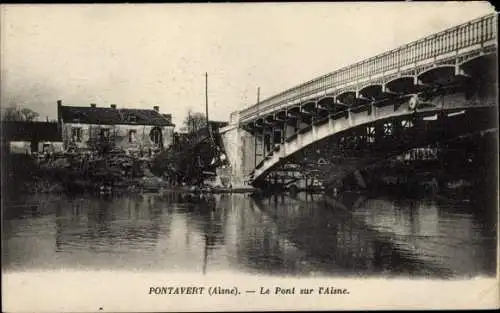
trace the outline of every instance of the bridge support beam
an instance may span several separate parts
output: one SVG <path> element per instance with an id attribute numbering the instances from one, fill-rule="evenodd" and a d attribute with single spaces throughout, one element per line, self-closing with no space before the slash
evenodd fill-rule
<path id="1" fill-rule="evenodd" d="M 274 126 L 271 128 L 270 135 L 270 145 L 268 153 L 272 152 L 274 150 L 275 140 L 275 136 L 276 128 Z"/>
<path id="2" fill-rule="evenodd" d="M 297 124 L 298 123 L 294 122 L 294 125 L 290 125 L 289 123 L 285 124 L 284 129 L 284 137 L 287 138 L 291 136 L 296 132 L 297 128 Z"/>
<path id="3" fill-rule="evenodd" d="M 267 153 L 267 142 L 268 138 L 269 138 L 266 130 L 264 129 L 263 128 L 262 133 L 260 136 L 260 142 L 261 142 L 259 154 L 260 158 L 257 163 L 257 164 L 265 158 Z"/>
<path id="4" fill-rule="evenodd" d="M 263 147 L 264 145 L 263 134 L 257 133 L 253 135 L 254 142 L 253 153 L 254 151 L 253 158 L 253 162 L 255 168 L 259 162 L 262 161 L 263 157 Z"/>
<path id="5" fill-rule="evenodd" d="M 263 152 L 263 158 L 265 158 L 269 152 L 270 148 L 270 138 L 271 136 L 269 131 L 267 130 L 265 130 L 263 136 L 263 143 L 264 141 L 263 149 L 262 154 Z"/>
<path id="6" fill-rule="evenodd" d="M 286 137 L 287 123 L 284 122 L 281 127 L 280 130 L 280 144 L 284 144 Z"/>
<path id="7" fill-rule="evenodd" d="M 273 152 L 274 150 L 275 145 L 283 143 L 283 138 L 282 140 L 283 134 L 283 127 L 282 125 L 278 125 L 274 130 L 274 139 Z"/>

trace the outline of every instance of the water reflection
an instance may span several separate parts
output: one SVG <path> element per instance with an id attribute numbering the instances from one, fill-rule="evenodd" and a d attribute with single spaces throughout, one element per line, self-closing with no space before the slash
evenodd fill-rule
<path id="1" fill-rule="evenodd" d="M 201 197 L 188 195 L 187 197 L 181 197 L 185 202 L 190 204 L 187 211 L 188 217 L 186 226 L 189 231 L 186 234 L 186 243 L 189 244 L 192 232 L 199 234 L 203 240 L 203 261 L 202 272 L 206 273 L 210 255 L 223 246 L 224 248 L 226 235 L 224 227 L 227 223 L 229 203 L 228 195 L 203 196 Z"/>
<path id="2" fill-rule="evenodd" d="M 402 275 L 443 277 L 486 274 L 494 276 L 496 265 L 495 260 L 496 226 L 483 219 L 466 203 L 449 205 L 432 199 L 415 200 L 384 198 L 368 198 L 362 195 L 346 195 L 336 200 L 305 194 L 272 196 L 263 198 L 235 194 L 208 195 L 204 196 L 174 193 L 165 194 L 123 195 L 112 197 L 45 195 L 29 197 L 18 203 L 9 203 L 4 212 L 4 231 L 3 268 L 20 271 L 36 268 L 71 268 L 155 270 L 204 273 L 225 270 L 259 273 L 270 275 L 380 275 L 389 276 Z"/>
<path id="3" fill-rule="evenodd" d="M 275 220 L 280 233 L 291 241 L 297 247 L 310 256 L 309 261 L 315 261 L 315 268 L 324 271 L 355 275 L 379 274 L 436 275 L 449 275 L 449 271 L 434 264 L 426 263 L 410 250 L 404 249 L 391 240 L 389 234 L 380 232 L 358 219 L 340 202 L 335 201 L 323 202 L 306 202 L 299 206 L 296 199 L 284 198 L 279 201 L 272 201 L 273 205 L 269 205 L 269 202 L 259 202 L 264 211 Z"/>
<path id="4" fill-rule="evenodd" d="M 383 199 L 369 199 L 361 206 L 352 210 L 353 214 L 378 231 L 391 234 L 391 240 L 398 245 L 414 252 L 422 260 L 436 264 L 443 264 L 457 275 L 467 275 L 483 271 L 488 274 L 495 276 L 496 234 L 492 232 L 494 221 L 484 222 L 482 212 L 475 211 L 475 206 L 468 203 L 454 203 L 453 205 L 439 204 L 433 199 L 424 199 L 418 200 L 381 198 Z"/>
<path id="5" fill-rule="evenodd" d="M 56 252 L 69 252 L 87 249 L 95 253 L 106 252 L 120 252 L 134 250 L 151 250 L 155 247 L 161 232 L 169 233 L 169 215 L 162 216 L 161 202 L 153 197 L 135 197 L 131 198 L 80 198 L 70 202 L 62 201 L 56 203 L 55 223 L 56 227 Z M 165 227 L 160 229 L 160 223 Z"/>

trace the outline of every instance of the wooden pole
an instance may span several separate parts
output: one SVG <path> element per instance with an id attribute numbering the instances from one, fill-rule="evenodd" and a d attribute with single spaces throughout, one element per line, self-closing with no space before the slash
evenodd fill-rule
<path id="1" fill-rule="evenodd" d="M 208 74 L 206 71 L 205 76 L 205 100 L 206 114 L 207 128 L 208 126 L 209 117 L 208 112 Z"/>
<path id="2" fill-rule="evenodd" d="M 258 87 L 257 94 L 257 110 L 259 110 L 260 98 L 260 87 Z"/>

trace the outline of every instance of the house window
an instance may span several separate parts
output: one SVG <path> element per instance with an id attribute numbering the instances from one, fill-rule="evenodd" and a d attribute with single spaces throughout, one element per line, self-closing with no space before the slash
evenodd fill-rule
<path id="1" fill-rule="evenodd" d="M 72 130 L 72 141 L 75 142 L 82 142 L 82 128 L 80 127 L 73 127 Z"/>
<path id="2" fill-rule="evenodd" d="M 155 131 L 153 140 L 156 145 L 159 145 L 161 141 L 161 134 L 160 132 L 156 132 Z"/>
<path id="3" fill-rule="evenodd" d="M 155 143 L 153 144 L 161 146 L 162 144 L 162 132 L 161 128 L 157 127 L 154 127 L 150 132 L 150 139 Z"/>
<path id="4" fill-rule="evenodd" d="M 392 124 L 389 122 L 385 123 L 384 124 L 384 134 L 387 135 L 392 135 Z"/>
<path id="5" fill-rule="evenodd" d="M 375 127 L 367 127 L 367 141 L 368 143 L 372 143 L 375 142 Z"/>
<path id="6" fill-rule="evenodd" d="M 129 143 L 135 143 L 137 139 L 137 131 L 135 130 L 129 130 L 128 136 L 129 140 Z"/>
<path id="7" fill-rule="evenodd" d="M 401 123 L 404 128 L 408 128 L 413 127 L 413 125 L 412 121 L 408 120 L 402 120 Z"/>
<path id="8" fill-rule="evenodd" d="M 104 138 L 109 138 L 110 133 L 110 129 L 108 128 L 104 128 L 100 129 L 100 136 Z"/>

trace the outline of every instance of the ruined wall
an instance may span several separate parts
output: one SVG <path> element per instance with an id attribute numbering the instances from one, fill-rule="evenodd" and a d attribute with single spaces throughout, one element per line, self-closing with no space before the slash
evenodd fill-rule
<path id="1" fill-rule="evenodd" d="M 38 150 L 39 152 L 43 152 L 60 153 L 64 151 L 63 147 L 63 143 L 61 142 L 42 141 L 38 143 Z"/>
<path id="2" fill-rule="evenodd" d="M 160 146 L 151 139 L 150 133 L 155 126 L 143 125 L 99 125 L 91 124 L 69 123 L 63 123 L 62 128 L 62 134 L 64 146 L 66 149 L 70 143 L 74 142 L 79 149 L 91 149 L 93 144 L 100 136 L 101 129 L 109 129 L 109 136 L 114 139 L 114 143 L 117 148 L 121 148 L 126 150 L 149 149 L 157 148 Z M 167 148 L 172 144 L 173 140 L 174 126 L 169 126 L 167 127 L 160 127 L 162 135 L 164 149 Z M 73 134 L 73 129 L 77 128 L 81 129 L 79 139 L 80 140 L 74 141 Z M 129 134 L 132 130 L 133 134 Z"/>

